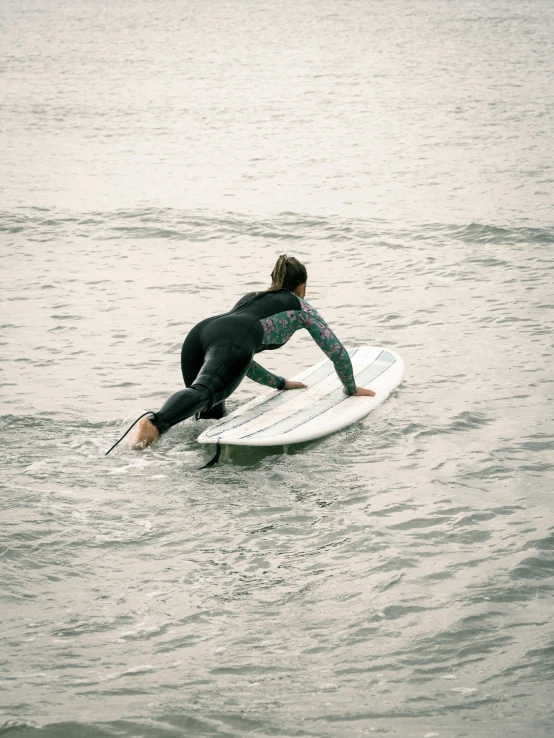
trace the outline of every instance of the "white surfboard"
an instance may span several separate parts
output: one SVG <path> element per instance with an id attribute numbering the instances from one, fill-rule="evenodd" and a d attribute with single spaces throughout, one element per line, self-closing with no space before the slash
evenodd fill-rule
<path id="1" fill-rule="evenodd" d="M 292 378 L 307 384 L 308 388 L 288 391 L 271 390 L 241 406 L 224 418 L 207 428 L 198 438 L 199 443 L 218 443 L 232 445 L 261 446 L 286 445 L 308 441 L 333 433 L 361 419 L 383 402 L 400 383 L 403 377 L 404 365 L 400 356 L 392 350 L 381 347 L 360 347 L 349 350 L 357 385 L 375 391 L 375 397 L 349 397 L 344 394 L 343 387 L 330 360 L 326 359 Z"/>

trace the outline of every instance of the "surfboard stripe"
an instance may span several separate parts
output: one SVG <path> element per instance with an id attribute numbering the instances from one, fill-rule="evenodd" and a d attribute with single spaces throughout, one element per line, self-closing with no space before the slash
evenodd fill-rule
<path id="1" fill-rule="evenodd" d="M 250 410 L 239 415 L 217 423 L 206 430 L 203 435 L 207 438 L 216 438 L 222 435 L 228 431 L 233 430 L 254 420 L 264 414 L 269 410 L 282 405 L 290 401 L 298 402 L 298 397 L 308 390 L 295 390 L 294 392 L 284 391 L 280 391 L 268 399 L 254 406 Z M 330 360 L 326 360 L 323 364 L 313 369 L 310 373 L 303 377 L 302 381 L 306 381 L 310 380 L 310 389 L 324 380 L 334 372 L 334 365 Z M 348 351 L 351 360 L 358 351 L 358 347 Z"/>
<path id="2" fill-rule="evenodd" d="M 321 415 L 333 407 L 348 399 L 341 388 L 332 392 L 307 408 L 283 420 L 277 422 L 271 426 L 241 436 L 242 439 L 254 437 L 258 438 L 269 437 L 288 432 Z M 356 375 L 357 384 L 364 386 L 374 380 L 382 374 L 396 362 L 394 355 L 387 351 L 383 351 L 371 365 Z"/>

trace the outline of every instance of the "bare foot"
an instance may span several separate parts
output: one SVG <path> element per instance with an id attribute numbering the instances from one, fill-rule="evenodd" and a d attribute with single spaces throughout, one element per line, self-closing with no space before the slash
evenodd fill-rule
<path id="1" fill-rule="evenodd" d="M 136 428 L 137 428 L 135 438 L 133 444 L 133 448 L 138 449 L 145 448 L 158 438 L 160 434 L 158 430 L 150 420 L 148 417 L 143 417 L 138 421 Z"/>

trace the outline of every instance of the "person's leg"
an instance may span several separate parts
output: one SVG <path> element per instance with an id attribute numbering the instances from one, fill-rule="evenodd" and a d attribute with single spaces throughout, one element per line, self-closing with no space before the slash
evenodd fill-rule
<path id="1" fill-rule="evenodd" d="M 149 445 L 161 435 L 174 425 L 187 419 L 211 407 L 213 395 L 208 389 L 200 385 L 193 386 L 179 391 L 170 396 L 159 411 L 152 413 L 150 417 L 146 416 L 137 423 L 137 430 L 135 444 L 140 447 L 145 447 Z"/>
<path id="2" fill-rule="evenodd" d="M 197 379 L 193 385 L 170 396 L 160 410 L 148 417 L 143 418 L 137 425 L 137 446 L 147 446 L 174 425 L 198 414 L 205 418 L 215 408 L 224 407 L 224 401 L 238 386 L 244 377 L 252 360 L 252 353 L 234 352 L 230 346 L 214 346 L 208 353 L 205 362 Z"/>
<path id="3" fill-rule="evenodd" d="M 201 336 L 205 328 L 215 319 L 209 318 L 196 326 L 189 334 L 183 344 L 181 355 L 181 366 L 183 379 L 186 387 L 191 387 L 201 371 L 205 358 L 205 353 Z M 224 401 L 208 409 L 196 413 L 197 419 L 220 419 L 226 415 L 226 409 Z"/>
<path id="4" fill-rule="evenodd" d="M 225 401 L 237 388 L 248 370 L 257 347 L 261 341 L 262 330 L 257 321 L 253 322 L 251 318 L 225 314 L 205 322 L 201 334 L 202 345 L 205 351 L 204 361 L 200 369 L 196 366 L 190 369 L 188 353 L 183 346 L 182 364 L 183 376 L 186 383 L 190 382 L 191 386 L 203 386 L 212 393 L 212 401 L 207 409 L 197 414 L 198 419 L 220 419 L 226 415 Z"/>
<path id="5" fill-rule="evenodd" d="M 243 338 L 239 326 L 234 325 L 235 321 L 229 326 L 221 318 L 217 326 L 210 318 L 206 323 L 212 323 L 208 326 L 199 323 L 184 342 L 182 354 L 182 365 L 183 377 L 186 383 L 190 382 L 198 364 L 198 357 L 202 357 L 201 367 L 189 387 L 173 394 L 151 418 L 146 417 L 139 421 L 136 440 L 137 446 L 146 446 L 174 425 L 196 414 L 209 412 L 218 407 L 224 406 L 224 400 L 232 394 L 244 377 L 251 363 L 255 348 L 255 340 L 247 335 Z M 233 336 L 237 331 L 239 336 Z M 202 326 L 203 330 L 196 330 Z"/>
<path id="6" fill-rule="evenodd" d="M 155 413 L 140 420 L 137 425 L 135 445 L 139 447 L 145 447 L 149 445 L 171 426 L 195 414 L 199 405 L 201 410 L 210 398 L 210 394 L 202 390 L 198 393 L 188 391 L 204 363 L 205 355 L 201 337 L 203 328 L 214 319 L 209 318 L 196 325 L 189 333 L 183 343 L 181 354 L 181 366 L 183 379 L 188 390 L 182 390 L 172 395 L 164 404 L 159 413 Z"/>

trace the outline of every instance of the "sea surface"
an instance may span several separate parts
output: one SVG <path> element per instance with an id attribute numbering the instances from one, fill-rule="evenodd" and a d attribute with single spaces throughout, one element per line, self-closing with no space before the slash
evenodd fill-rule
<path id="1" fill-rule="evenodd" d="M 0 734 L 22 738 L 359 738 L 376 735 L 404 738 L 551 738 L 554 734 L 554 4 L 548 0 L 58 0 L 0 0 Z M 213 450 L 195 442 L 209 421 L 186 421 L 145 452 L 118 449 L 104 457 L 132 413 L 156 408 L 182 384 L 178 357 L 185 334 L 198 320 L 229 309 L 244 292 L 267 287 L 273 263 L 281 252 L 299 257 L 309 268 L 308 297 L 348 347 L 372 344 L 392 347 L 405 359 L 405 379 L 396 392 L 365 420 L 322 440 L 287 448 L 225 450 L 217 467 L 201 470 Z M 321 352 L 308 335 L 297 334 L 282 350 L 261 357 L 266 367 L 288 377 L 321 359 Z M 229 403 L 233 407 L 264 390 L 246 379 Z"/>

